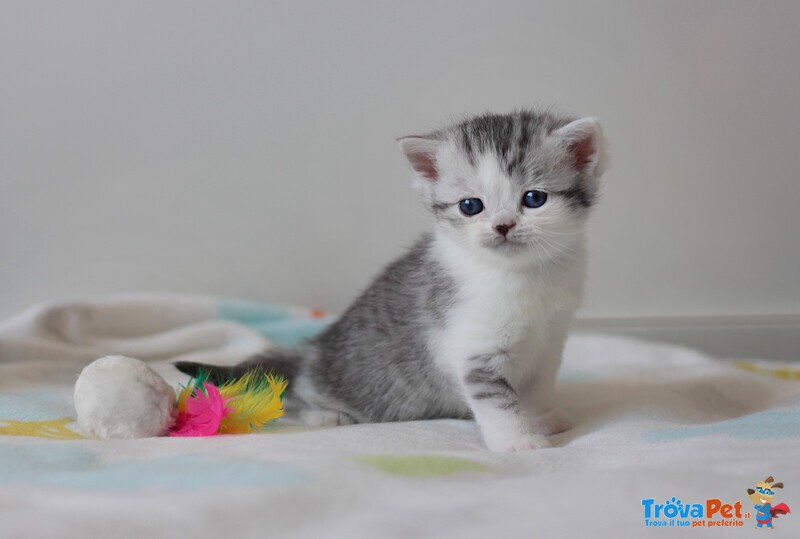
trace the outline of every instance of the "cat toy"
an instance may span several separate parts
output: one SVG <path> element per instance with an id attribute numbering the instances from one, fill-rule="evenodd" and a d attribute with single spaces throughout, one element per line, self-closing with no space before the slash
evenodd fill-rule
<path id="1" fill-rule="evenodd" d="M 238 434 L 254 432 L 283 415 L 282 397 L 288 382 L 279 376 L 257 372 L 253 372 L 218 386 L 208 381 L 208 374 L 200 374 L 176 393 L 160 375 L 142 361 L 124 356 L 106 356 L 95 361 L 83 369 L 75 385 L 74 399 L 78 425 L 85 434 L 98 438 L 137 438 L 169 435 L 178 437 L 205 436 L 220 434 Z"/>

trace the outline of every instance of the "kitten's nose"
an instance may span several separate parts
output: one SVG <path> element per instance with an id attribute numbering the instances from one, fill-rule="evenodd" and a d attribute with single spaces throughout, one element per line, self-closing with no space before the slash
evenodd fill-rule
<path id="1" fill-rule="evenodd" d="M 516 222 L 510 222 L 512 223 L 496 225 L 495 230 L 500 234 L 505 237 L 511 229 L 515 226 Z"/>

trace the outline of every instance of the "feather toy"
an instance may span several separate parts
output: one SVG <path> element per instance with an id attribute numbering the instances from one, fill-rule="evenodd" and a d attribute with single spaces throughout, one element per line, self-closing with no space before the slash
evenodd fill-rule
<path id="1" fill-rule="evenodd" d="M 219 430 L 222 434 L 236 434 L 252 432 L 260 429 L 271 421 L 283 416 L 282 396 L 288 384 L 283 378 L 268 374 L 249 372 L 239 379 L 225 384 L 219 389 L 229 406 L 230 412 L 223 417 Z"/>
<path id="2" fill-rule="evenodd" d="M 208 373 L 202 373 L 180 391 L 175 405 L 177 414 L 176 422 L 170 430 L 170 436 L 183 437 L 250 433 L 262 428 L 271 421 L 283 416 L 282 396 L 288 384 L 283 378 L 269 374 L 251 372 L 238 379 L 227 382 L 219 388 L 208 381 Z"/>
<path id="3" fill-rule="evenodd" d="M 176 422 L 169 435 L 178 437 L 209 436 L 217 433 L 223 419 L 230 411 L 218 388 L 213 384 L 206 382 L 199 385 L 191 387 L 191 392 L 181 401 L 179 400 L 177 408 L 178 412 Z M 181 396 L 187 393 L 188 386 L 181 392 Z"/>
<path id="4" fill-rule="evenodd" d="M 105 356 L 84 367 L 76 382 L 73 398 L 81 432 L 96 438 L 141 438 L 157 436 L 192 437 L 255 432 L 284 414 L 282 398 L 288 384 L 284 378 L 261 371 L 254 371 L 218 386 L 211 382 L 209 371 L 200 372 L 185 386 L 178 387 L 177 393 L 156 371 L 140 360 L 124 356 Z M 7 426 L 0 425 L 0 433 L 7 431 L 12 433 L 40 431 L 6 421 Z M 57 435 L 63 437 L 55 426 L 51 430 Z M 42 431 L 48 426 L 41 423 Z"/>

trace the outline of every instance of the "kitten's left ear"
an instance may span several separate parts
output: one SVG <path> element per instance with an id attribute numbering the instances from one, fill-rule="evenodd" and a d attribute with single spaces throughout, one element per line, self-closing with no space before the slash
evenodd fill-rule
<path id="1" fill-rule="evenodd" d="M 578 171 L 589 176 L 599 177 L 603 173 L 605 166 L 605 143 L 601 128 L 597 119 L 593 117 L 586 117 L 574 121 L 554 131 L 550 135 L 561 151 L 565 153 L 571 166 Z"/>
<path id="2" fill-rule="evenodd" d="M 438 179 L 439 174 L 436 162 L 436 155 L 439 148 L 440 142 L 435 139 L 421 136 L 408 136 L 397 139 L 400 147 L 409 162 L 418 175 L 424 179 L 429 181 L 434 182 Z"/>

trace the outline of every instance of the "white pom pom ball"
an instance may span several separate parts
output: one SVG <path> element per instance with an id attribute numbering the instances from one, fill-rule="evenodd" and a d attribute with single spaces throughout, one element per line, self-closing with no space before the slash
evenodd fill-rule
<path id="1" fill-rule="evenodd" d="M 98 438 L 138 438 L 165 435 L 174 421 L 175 392 L 158 373 L 139 360 L 123 356 L 107 356 L 98 359 L 83 369 L 75 385 L 74 400 L 78 423 L 84 434 Z"/>

